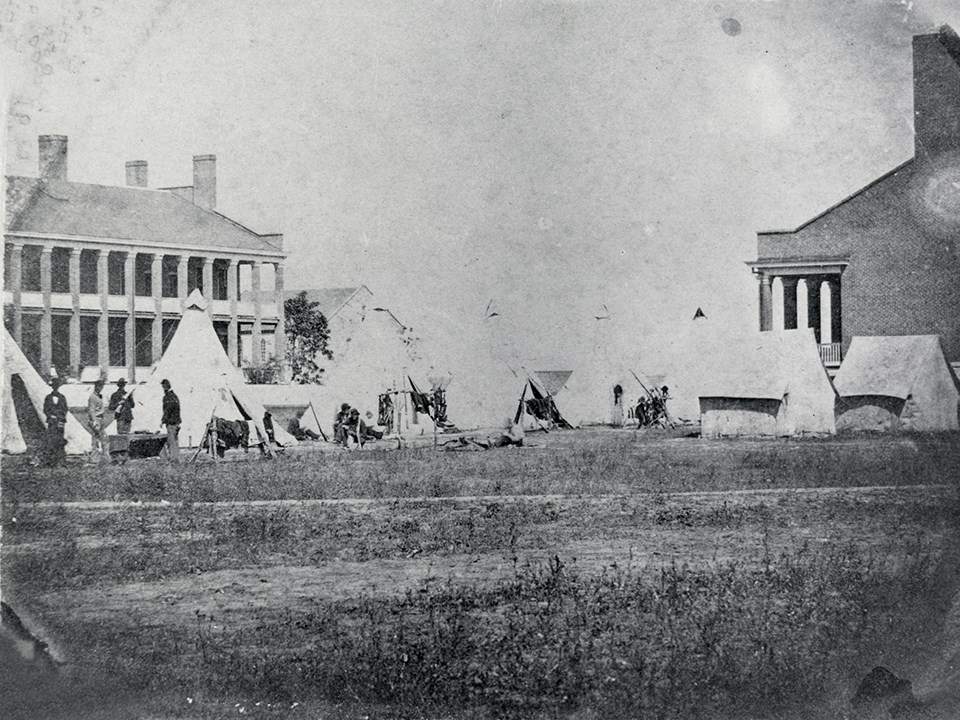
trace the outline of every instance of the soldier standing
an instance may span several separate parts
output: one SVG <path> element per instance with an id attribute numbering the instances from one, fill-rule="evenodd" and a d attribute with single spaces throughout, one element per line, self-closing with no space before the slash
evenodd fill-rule
<path id="1" fill-rule="evenodd" d="M 103 431 L 104 429 L 104 411 L 105 407 L 102 395 L 104 384 L 102 379 L 95 382 L 93 391 L 90 396 L 88 402 L 88 418 L 91 426 L 92 442 L 91 454 L 96 456 L 97 462 L 102 461 L 105 452 Z"/>
<path id="2" fill-rule="evenodd" d="M 51 467 L 60 466 L 65 459 L 65 429 L 68 410 L 66 398 L 58 391 L 62 383 L 59 378 L 53 378 L 51 382 L 52 391 L 44 399 L 44 413 L 47 425 L 47 430 L 45 438 L 45 464 Z"/>
<path id="3" fill-rule="evenodd" d="M 171 384 L 166 378 L 160 382 L 164 392 L 162 404 L 163 415 L 162 413 L 161 425 L 166 426 L 168 461 L 176 464 L 179 460 L 179 431 L 181 424 L 181 416 L 180 405 L 178 397 L 172 389 Z"/>

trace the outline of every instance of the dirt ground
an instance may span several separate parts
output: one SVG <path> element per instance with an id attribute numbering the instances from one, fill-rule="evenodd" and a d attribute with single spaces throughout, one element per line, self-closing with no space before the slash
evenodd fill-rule
<path id="1" fill-rule="evenodd" d="M 127 634 L 159 629 L 190 634 L 202 618 L 213 631 L 254 629 L 326 603 L 401 596 L 440 584 L 492 586 L 516 573 L 518 565 L 544 563 L 554 556 L 590 575 L 625 566 L 648 573 L 673 564 L 693 567 L 735 563 L 744 568 L 760 566 L 768 558 L 805 550 L 823 554 L 849 552 L 894 569 L 912 552 L 943 553 L 955 530 L 956 478 L 933 472 L 922 485 L 909 477 L 905 483 L 854 487 L 755 487 L 705 491 L 382 498 L 284 499 L 243 502 L 118 501 L 24 502 L 4 505 L 4 597 L 50 643 L 67 673 L 81 671 L 91 649 L 74 629 L 108 624 Z M 771 446 L 789 454 L 809 452 L 802 443 L 775 446 L 769 442 L 701 442 L 675 436 L 655 440 L 665 445 L 682 444 L 687 463 L 720 464 L 732 448 L 764 454 Z M 879 451 L 915 455 L 919 447 L 911 438 L 839 440 L 831 451 L 869 452 L 872 443 Z M 534 451 L 569 453 L 597 444 L 597 434 L 559 433 L 541 437 Z M 64 562 L 62 575 L 47 566 L 58 558 Z M 623 434 L 609 433 L 611 445 L 623 444 Z"/>

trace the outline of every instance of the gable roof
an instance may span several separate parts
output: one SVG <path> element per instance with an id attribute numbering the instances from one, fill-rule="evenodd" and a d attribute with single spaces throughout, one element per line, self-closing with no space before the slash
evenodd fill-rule
<path id="1" fill-rule="evenodd" d="M 6 232 L 42 233 L 51 235 L 128 240 L 136 244 L 179 245 L 257 251 L 280 255 L 284 254 L 275 235 L 260 235 L 219 213 L 203 209 L 172 192 L 135 187 L 94 185 L 60 180 L 7 176 L 7 216 L 5 220 Z"/>
<path id="2" fill-rule="evenodd" d="M 868 191 L 889 178 L 894 176 L 914 162 L 915 158 L 911 158 L 875 179 L 848 196 L 792 229 L 783 229 L 758 231 L 757 235 L 793 234 L 799 232 L 834 212 L 834 211 Z"/>
<path id="3" fill-rule="evenodd" d="M 701 381 L 699 397 L 713 397 L 782 400 L 785 395 L 817 392 L 828 387 L 832 396 L 833 391 L 819 355 L 812 328 L 803 329 L 759 332 L 740 337 L 727 338 L 724 342 L 712 347 L 713 368 Z"/>
<path id="4" fill-rule="evenodd" d="M 328 320 L 351 301 L 355 296 L 364 291 L 372 298 L 372 293 L 364 284 L 356 287 L 320 288 L 293 290 L 284 291 L 284 299 L 290 299 L 302 292 L 306 293 L 308 300 L 319 304 L 318 308 Z"/>
<path id="5" fill-rule="evenodd" d="M 886 396 L 905 399 L 913 393 L 915 384 L 921 375 L 932 371 L 930 364 L 931 359 L 943 368 L 943 372 L 949 372 L 949 367 L 943 355 L 938 335 L 933 335 L 919 336 L 855 336 L 833 383 L 841 397 L 860 396 Z"/>

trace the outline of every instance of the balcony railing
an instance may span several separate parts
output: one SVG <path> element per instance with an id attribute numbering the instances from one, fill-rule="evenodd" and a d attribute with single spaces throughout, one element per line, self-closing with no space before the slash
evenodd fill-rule
<path id="1" fill-rule="evenodd" d="M 827 344 L 820 344 L 819 349 L 822 362 L 827 366 L 839 366 L 841 363 L 841 343 L 831 343 Z"/>

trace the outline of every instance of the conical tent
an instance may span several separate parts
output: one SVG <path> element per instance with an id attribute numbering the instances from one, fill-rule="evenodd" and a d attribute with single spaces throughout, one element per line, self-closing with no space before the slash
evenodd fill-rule
<path id="1" fill-rule="evenodd" d="M 406 379 L 411 373 L 417 376 L 420 363 L 413 358 L 403 333 L 397 330 L 396 324 L 378 313 L 372 313 L 363 320 L 363 328 L 355 333 L 346 351 L 340 357 L 336 357 L 324 376 L 325 396 L 322 401 L 322 405 L 315 408 L 326 432 L 330 432 L 335 413 L 343 402 L 360 411 L 361 418 L 368 422 L 367 412 L 375 419 L 378 413 L 380 396 L 388 392 L 406 389 Z"/>
<path id="2" fill-rule="evenodd" d="M 754 435 L 787 436 L 806 434 L 833 434 L 836 430 L 834 415 L 836 394 L 822 363 L 813 329 L 759 332 L 743 337 L 727 337 L 705 349 L 711 359 L 711 369 L 700 382 L 701 436 L 708 437 Z"/>
<path id="3" fill-rule="evenodd" d="M 669 386 L 668 413 L 673 420 L 694 423 L 699 422 L 700 412 L 699 396 L 701 382 L 711 371 L 714 365 L 713 349 L 723 344 L 726 334 L 711 323 L 703 313 L 695 313 L 693 320 L 684 322 L 673 332 L 650 343 L 639 364 L 652 380 L 657 379 L 657 384 Z"/>
<path id="4" fill-rule="evenodd" d="M 246 388 L 241 371 L 232 364 L 222 345 L 205 308 L 206 303 L 199 291 L 195 289 L 187 301 L 180 321 L 167 349 L 145 383 L 131 388 L 134 404 L 131 432 L 161 432 L 163 390 L 161 380 L 168 379 L 180 402 L 182 421 L 179 436 L 181 447 L 196 447 L 202 442 L 207 425 L 213 416 L 228 420 L 251 420 L 262 437 L 267 438 L 263 424 L 264 408 Z M 280 445 L 294 445 L 297 441 L 280 427 L 274 426 L 275 438 Z M 108 428 L 108 433 L 115 433 L 115 423 Z"/>
<path id="5" fill-rule="evenodd" d="M 52 389 L 41 377 L 29 362 L 9 332 L 4 327 L 3 334 L 4 374 L 3 379 L 3 431 L 2 448 L 5 453 L 16 454 L 27 452 L 27 444 L 22 432 L 13 391 L 15 381 L 21 383 L 33 412 L 42 424 L 46 422 L 43 413 L 44 400 Z M 81 454 L 90 452 L 92 445 L 92 437 L 72 414 L 68 413 L 64 432 L 67 454 Z M 25 412 L 27 408 L 21 407 L 20 411 Z"/>
<path id="6" fill-rule="evenodd" d="M 938 336 L 855 336 L 834 381 L 839 397 L 837 419 L 837 430 L 892 430 L 929 431 L 958 429 L 958 391 L 957 380 L 943 353 Z"/>

